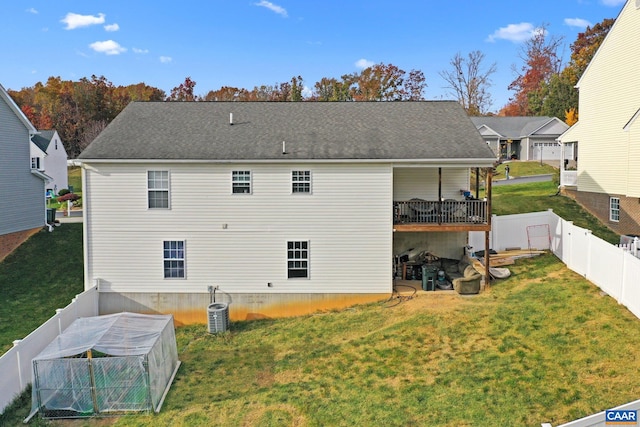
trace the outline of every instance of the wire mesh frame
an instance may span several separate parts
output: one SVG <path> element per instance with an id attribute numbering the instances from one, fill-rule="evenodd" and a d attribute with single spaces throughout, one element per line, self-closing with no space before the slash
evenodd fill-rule
<path id="1" fill-rule="evenodd" d="M 129 412 L 150 412 L 153 408 L 151 383 L 147 356 L 136 356 L 88 358 L 76 358 L 34 361 L 34 384 L 37 388 L 37 397 L 40 416 L 44 419 L 71 418 L 84 418 L 92 416 L 102 416 L 117 415 Z"/>
<path id="2" fill-rule="evenodd" d="M 551 246 L 551 238 L 550 229 L 548 224 L 541 224 L 537 225 L 526 226 L 528 245 L 528 250 L 549 250 Z"/>

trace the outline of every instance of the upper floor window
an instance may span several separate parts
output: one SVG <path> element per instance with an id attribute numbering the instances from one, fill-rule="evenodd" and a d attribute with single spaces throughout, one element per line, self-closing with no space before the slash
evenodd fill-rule
<path id="1" fill-rule="evenodd" d="M 291 176 L 292 180 L 292 193 L 311 193 L 311 171 L 293 171 Z"/>
<path id="2" fill-rule="evenodd" d="M 251 171 L 232 171 L 232 193 L 237 194 L 251 194 Z"/>
<path id="3" fill-rule="evenodd" d="M 287 262 L 288 278 L 309 278 L 309 241 L 287 241 Z"/>
<path id="4" fill-rule="evenodd" d="M 610 220 L 615 222 L 619 222 L 620 218 L 620 199 L 615 197 L 611 197 L 610 200 Z"/>
<path id="5" fill-rule="evenodd" d="M 40 170 L 40 158 L 38 157 L 32 157 L 31 160 L 31 169 L 36 169 Z"/>
<path id="6" fill-rule="evenodd" d="M 185 241 L 181 240 L 176 241 L 163 241 L 163 248 L 164 278 L 185 278 L 186 263 L 185 254 Z"/>
<path id="7" fill-rule="evenodd" d="M 153 209 L 169 209 L 169 171 L 148 171 L 147 187 L 148 191 L 148 208 Z"/>

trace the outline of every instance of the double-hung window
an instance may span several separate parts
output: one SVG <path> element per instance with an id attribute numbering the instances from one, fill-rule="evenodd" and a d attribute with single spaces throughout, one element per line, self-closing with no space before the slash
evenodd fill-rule
<path id="1" fill-rule="evenodd" d="M 292 193 L 307 193 L 307 194 L 311 193 L 311 171 L 304 171 L 298 170 L 296 171 L 292 171 L 291 179 L 292 181 Z"/>
<path id="2" fill-rule="evenodd" d="M 620 218 L 620 199 L 616 197 L 611 197 L 610 200 L 610 221 L 619 222 Z"/>
<path id="3" fill-rule="evenodd" d="M 287 241 L 287 268 L 288 278 L 309 278 L 309 241 Z"/>
<path id="4" fill-rule="evenodd" d="M 185 254 L 185 241 L 181 240 L 173 241 L 163 241 L 163 252 L 164 274 L 164 278 L 185 278 L 186 263 Z"/>
<path id="5" fill-rule="evenodd" d="M 251 172 L 246 170 L 241 171 L 232 171 L 232 193 L 237 194 L 251 194 Z"/>
<path id="6" fill-rule="evenodd" d="M 148 208 L 153 209 L 169 209 L 169 171 L 148 171 L 147 183 L 148 195 Z"/>

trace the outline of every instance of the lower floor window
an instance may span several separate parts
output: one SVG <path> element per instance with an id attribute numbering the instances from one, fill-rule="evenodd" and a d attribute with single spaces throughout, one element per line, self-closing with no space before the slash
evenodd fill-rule
<path id="1" fill-rule="evenodd" d="M 165 278 L 185 278 L 185 241 L 163 241 L 164 275 Z"/>
<path id="2" fill-rule="evenodd" d="M 287 262 L 288 278 L 309 278 L 309 241 L 289 241 L 287 244 Z"/>
<path id="3" fill-rule="evenodd" d="M 611 197 L 610 200 L 610 220 L 613 221 L 618 222 L 620 219 L 620 199 L 615 197 Z"/>

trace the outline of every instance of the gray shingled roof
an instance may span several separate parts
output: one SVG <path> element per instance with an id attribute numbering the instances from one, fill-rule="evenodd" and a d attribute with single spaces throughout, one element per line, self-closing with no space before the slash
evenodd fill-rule
<path id="1" fill-rule="evenodd" d="M 471 120 L 479 129 L 484 124 L 505 138 L 516 139 L 520 139 L 528 136 L 555 118 L 554 117 L 544 116 L 519 116 L 515 117 L 493 116 L 485 117 L 472 117 Z"/>
<path id="2" fill-rule="evenodd" d="M 358 159 L 399 160 L 420 159 L 479 160 L 482 165 L 491 163 L 496 158 L 458 102 L 448 101 L 426 101 L 421 102 L 134 102 L 128 105 L 112 122 L 78 157 L 83 160 L 102 160 L 115 159 L 138 160 L 150 159 L 167 160 L 248 160 L 337 160 Z M 286 154 L 282 154 L 282 141 L 286 141 Z M 230 125 L 230 113 L 235 124 Z"/>
<path id="3" fill-rule="evenodd" d="M 46 152 L 53 136 L 55 131 L 51 130 L 47 130 L 43 131 L 39 131 L 40 133 L 33 136 L 31 139 L 43 152 Z"/>

